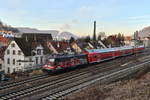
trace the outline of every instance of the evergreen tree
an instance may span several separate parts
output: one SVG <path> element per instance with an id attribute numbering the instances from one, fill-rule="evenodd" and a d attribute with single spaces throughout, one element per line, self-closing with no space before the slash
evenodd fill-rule
<path id="1" fill-rule="evenodd" d="M 71 37 L 69 41 L 71 43 L 75 42 L 75 41 L 74 37 Z"/>
<path id="2" fill-rule="evenodd" d="M 50 41 L 51 40 L 53 40 L 53 38 L 51 34 L 49 36 Z"/>
<path id="3" fill-rule="evenodd" d="M 137 40 L 138 38 L 138 31 L 134 32 L 134 39 Z"/>
<path id="4" fill-rule="evenodd" d="M 91 41 L 90 36 L 88 36 L 85 38 L 85 42 L 90 42 Z"/>

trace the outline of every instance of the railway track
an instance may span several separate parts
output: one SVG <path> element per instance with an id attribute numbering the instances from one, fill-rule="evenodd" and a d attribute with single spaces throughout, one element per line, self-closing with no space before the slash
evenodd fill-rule
<path id="1" fill-rule="evenodd" d="M 12 82 L 0 85 L 0 94 L 3 94 L 1 91 L 5 92 L 3 91 L 9 92 L 6 90 L 10 89 L 11 91 L 18 88 L 21 88 L 21 85 L 25 85 L 24 86 L 27 84 L 28 86 L 28 83 L 31 83 L 35 81 L 36 83 L 38 79 L 38 81 L 46 79 L 50 77 L 54 77 L 56 78 L 58 76 L 64 76 L 61 74 L 59 75 L 58 75 L 55 77 L 56 76 L 42 75 L 35 77 L 20 81 L 16 81 L 12 83 Z M 95 66 L 95 67 L 98 66 L 100 65 L 103 69 L 103 65 L 106 69 L 108 67 L 105 67 L 105 64 L 113 63 L 113 61 L 110 62 L 106 62 L 96 65 Z M 83 71 L 86 70 L 92 69 L 89 67 L 85 68 L 87 69 L 82 69 Z M 120 60 L 123 58 L 114 60 L 115 61 L 119 61 L 120 63 Z M 75 72 L 77 71 L 80 72 L 80 69 L 76 69 Z M 93 69 L 94 68 L 93 65 L 92 67 Z M 129 59 L 129 56 L 128 57 Z M 14 88 L 15 87 L 17 88 Z"/>
<path id="2" fill-rule="evenodd" d="M 38 88 L 41 86 L 43 88 L 42 85 L 43 87 L 45 83 L 46 84 L 53 82 L 51 81 L 57 81 L 61 79 L 62 77 L 62 79 L 69 76 L 69 75 L 73 76 L 74 75 L 80 74 L 78 75 L 82 74 L 89 73 L 91 72 L 87 70 L 91 70 L 92 72 L 91 71 L 92 76 L 94 72 L 95 75 L 96 73 L 97 75 L 96 70 L 101 70 L 103 73 L 104 69 L 106 72 L 106 70 L 111 70 L 112 68 L 116 68 L 114 67 L 111 68 L 110 66 L 111 65 L 116 62 L 116 63 L 121 61 L 122 57 L 121 59 L 117 59 L 110 62 L 104 62 L 104 63 L 93 66 L 92 67 L 93 70 L 92 71 L 90 67 L 88 67 L 84 69 L 78 69 L 72 72 L 68 72 L 71 74 L 69 74 L 67 73 L 56 76 L 50 76 L 54 78 L 52 78 L 47 77 L 46 79 L 46 76 L 43 76 L 43 78 L 38 77 L 32 80 L 33 79 L 29 80 L 26 81 L 25 79 L 25 82 L 21 81 L 21 82 L 15 85 L 14 83 L 14 85 L 10 85 L 9 87 L 9 85 L 5 88 L 1 89 L 3 90 L 6 89 L 7 91 L 7 88 L 14 87 L 17 85 L 17 86 L 19 85 L 21 86 L 22 84 L 29 83 L 34 81 L 41 80 L 47 79 L 48 80 L 43 83 L 39 84 L 37 83 L 38 85 L 34 87 L 32 86 L 26 87 L 28 88 L 23 88 L 18 90 L 7 93 L 2 94 L 0 97 L 0 99 L 4 99 L 4 100 L 12 98 L 16 99 L 22 97 L 20 98 L 27 96 L 24 93 L 27 93 L 27 95 L 31 95 L 30 94 L 38 92 L 39 91 L 33 91 L 37 89 L 42 90 L 42 89 Z M 140 57 L 144 55 L 150 54 L 150 53 L 147 52 L 139 55 L 137 56 Z M 25 92 L 23 93 L 23 90 L 27 90 L 25 89 L 29 89 L 28 92 Z M 96 67 L 100 66 L 100 65 L 102 66 L 98 69 L 96 69 Z M 132 57 L 128 57 L 130 56 L 126 57 L 132 59 Z M 13 95 L 17 93 L 18 93 L 18 95 Z M 29 90 L 32 90 L 30 93 Z M 108 65 L 107 67 L 106 64 L 108 64 Z M 110 65 L 109 64 L 107 63 L 110 63 Z M 124 60 L 123 62 L 125 62 Z M 110 69 L 108 68 L 110 67 Z M 93 69 L 95 68 L 95 70 Z M 64 78 L 63 76 L 64 74 Z"/>
<path id="3" fill-rule="evenodd" d="M 44 98 L 39 98 L 39 100 L 41 99 L 46 100 L 54 100 L 62 97 L 68 94 L 83 88 L 88 86 L 89 85 L 90 85 L 98 81 L 106 80 L 109 81 L 113 79 L 113 81 L 116 77 L 116 79 L 125 77 L 126 76 L 132 73 L 132 71 L 136 71 L 137 69 L 141 67 L 142 68 L 141 66 L 145 64 L 149 64 L 150 62 L 149 60 L 150 58 L 148 59 L 147 59 L 141 62 L 139 62 L 131 66 L 125 68 L 117 71 L 117 70 L 111 72 L 103 75 L 103 76 L 96 74 L 98 75 L 92 76 L 89 78 L 78 81 L 79 82 L 74 81 L 72 85 L 71 81 L 69 84 L 62 86 L 61 85 L 58 89 L 57 87 L 54 91 L 51 90 L 47 92 L 49 92 L 49 96 L 47 96 Z M 84 80 L 86 81 L 83 81 Z"/>
<path id="4" fill-rule="evenodd" d="M 0 90 L 1 90 L 15 86 L 19 85 L 33 81 L 36 81 L 34 80 L 45 78 L 49 76 L 47 75 L 43 74 L 45 75 L 40 75 L 33 77 L 31 77 L 27 79 L 13 82 L 5 83 L 0 85 Z"/>
<path id="5" fill-rule="evenodd" d="M 68 77 L 68 76 L 84 72 L 88 72 L 91 68 L 91 67 L 88 67 L 84 69 L 79 69 L 66 73 L 61 74 L 54 76 L 50 76 L 46 78 L 41 78 L 30 82 L 29 80 L 28 83 L 21 84 L 16 86 L 15 84 L 15 86 L 11 85 L 11 86 L 5 89 L 0 90 L 0 96 L 3 96 L 3 94 L 7 94 L 17 91 L 24 89 L 30 88 L 31 87 L 40 85 L 50 82 L 61 79 L 62 78 Z M 114 67 L 112 66 L 113 67 L 108 67 L 110 66 L 117 61 L 115 61 L 115 60 L 111 62 L 109 62 L 108 61 L 107 66 L 103 67 L 98 67 L 99 65 L 92 66 L 92 69 L 95 70 L 93 69 L 97 70 L 95 69 L 101 69 L 101 71 L 108 70 Z M 103 66 L 107 63 L 103 63 L 101 65 Z M 96 73 L 93 71 L 92 71 L 91 69 L 92 73 Z"/>
<path id="6" fill-rule="evenodd" d="M 34 76 L 34 77 L 27 78 L 22 80 L 19 80 L 19 81 L 7 82 L 7 83 L 0 83 L 0 90 L 3 90 L 3 89 L 10 88 L 10 87 L 17 86 L 17 85 L 25 84 L 25 83 L 31 82 L 37 80 L 37 79 L 47 78 L 48 77 L 48 75 L 38 75 L 38 76 Z M 144 55 L 150 54 L 149 52 L 148 53 L 147 52 L 146 53 L 142 53 L 141 55 L 138 55 L 140 57 L 143 54 Z M 134 55 L 131 55 L 134 56 Z M 148 51 L 148 50 L 147 50 Z"/>
<path id="7" fill-rule="evenodd" d="M 150 63 L 149 59 L 150 59 L 150 57 L 147 59 L 143 60 L 145 61 L 135 63 L 130 66 L 128 66 L 128 65 L 122 68 L 120 67 L 109 71 L 103 72 L 105 73 L 100 73 L 89 75 L 87 76 L 87 73 L 86 75 L 87 77 L 76 77 L 73 79 L 64 81 L 61 83 L 55 84 L 55 87 L 51 86 L 47 87 L 44 87 L 49 91 L 47 91 L 41 95 L 39 96 L 38 97 L 39 93 L 37 96 L 33 96 L 29 98 L 22 98 L 26 100 L 29 99 L 39 100 L 37 99 L 50 100 L 57 99 L 70 93 L 77 90 L 85 87 L 89 85 L 94 83 L 95 82 L 100 80 L 104 80 L 106 81 L 110 80 L 114 78 L 122 78 L 127 75 L 133 73 L 130 71 L 136 71 L 139 67 L 140 69 L 140 65 L 147 63 Z M 44 97 L 41 97 L 45 95 L 49 95 L 47 96 L 43 98 Z M 128 73 L 128 74 L 125 73 L 129 72 Z M 131 67 L 132 66 L 134 67 Z"/>
<path id="8" fill-rule="evenodd" d="M 81 85 L 79 84 L 85 83 L 92 80 L 92 79 L 96 79 L 96 78 L 104 76 L 113 72 L 116 72 L 118 69 L 118 71 L 122 69 L 126 68 L 126 66 L 118 67 L 116 66 L 119 66 L 115 64 L 112 68 L 114 69 L 109 70 L 111 69 L 106 68 L 106 66 L 105 67 L 106 69 L 105 70 L 107 69 L 107 71 L 103 72 L 101 72 L 100 67 L 98 67 L 92 70 L 95 70 L 93 71 L 82 72 L 77 74 L 77 73 L 67 77 L 61 78 L 63 79 L 56 80 L 52 82 L 48 82 L 39 86 L 34 87 L 23 90 L 10 93 L 2 96 L 1 99 L 5 100 L 10 99 L 18 99 L 22 98 L 27 100 L 30 98 L 26 97 L 29 96 L 29 95 L 38 93 L 38 95 L 41 97 L 43 97 L 43 96 L 39 94 L 48 95 L 50 92 L 50 95 L 55 95 L 59 93 L 60 92 L 68 90 L 68 89 L 73 87 L 76 86 Z M 30 99 L 34 99 L 35 100 L 35 95 L 33 98 L 31 97 Z M 48 91 L 46 90 L 51 90 L 48 92 L 44 92 L 42 91 Z M 59 87 L 59 86 L 63 86 L 64 87 Z M 44 93 L 40 93 L 38 92 L 42 92 Z M 39 98 L 38 96 L 37 100 Z M 94 75 L 93 73 L 94 71 Z M 117 67 L 114 67 L 115 66 Z M 60 89 L 62 90 L 59 90 Z"/>
<path id="9" fill-rule="evenodd" d="M 19 93 L 20 95 L 20 91 L 24 91 L 23 90 L 25 91 L 24 94 L 27 90 L 29 94 L 30 89 L 31 90 L 33 91 L 30 92 L 34 91 L 31 89 L 35 88 L 33 89 L 36 90 L 38 88 L 44 88 L 46 84 L 49 85 L 53 85 L 51 83 L 55 84 L 55 83 L 66 80 L 67 79 L 74 76 L 76 77 L 81 75 L 84 74 L 82 75 L 89 73 L 90 70 L 88 69 L 87 68 L 84 72 L 83 70 L 78 72 L 78 71 L 73 72 L 64 74 L 64 76 L 56 77 L 58 78 L 54 77 L 56 78 L 51 78 L 47 81 L 41 84 L 38 84 L 38 86 L 36 85 L 33 87 L 34 86 L 27 87 L 29 88 L 20 89 L 16 91 L 11 92 L 3 94 L 4 95 L 1 95 L 0 99 L 3 98 L 4 100 L 7 99 L 11 98 L 14 96 L 10 96 L 15 93 L 15 94 Z M 105 70 L 109 70 L 112 68 L 114 68 L 114 66 L 110 67 L 110 69 L 108 68 L 111 64 L 112 66 L 112 64 L 111 62 L 108 66 L 108 67 L 101 68 L 102 67 L 94 67 L 93 70 L 91 70 L 92 72 L 91 71 L 92 74 L 95 73 L 95 75 L 97 71 L 92 71 L 94 70 L 100 70 L 102 72 Z M 17 95 L 14 95 L 15 98 Z M 68 77 L 69 76 L 71 77 Z M 41 87 L 42 86 L 44 87 Z"/>
<path id="10" fill-rule="evenodd" d="M 0 83 L 0 90 L 11 87 L 12 86 L 23 84 L 37 79 L 39 78 L 40 80 L 40 76 L 42 78 L 46 77 L 46 75 L 37 75 L 39 76 L 35 76 L 33 77 L 27 78 L 17 81 L 8 82 L 4 83 Z M 150 49 L 146 49 L 144 53 L 138 54 L 139 58 L 141 55 L 145 55 L 150 54 L 150 52 L 147 51 Z M 133 55 L 132 54 L 132 56 L 133 56 Z"/>
<path id="11" fill-rule="evenodd" d="M 141 67 L 139 66 L 150 63 L 150 61 L 146 61 L 148 62 L 145 62 L 141 64 L 128 68 L 120 70 L 121 71 L 114 72 L 110 74 L 108 74 L 105 76 L 103 76 L 99 78 L 99 77 L 93 80 L 88 81 L 80 84 L 79 85 L 75 84 L 76 85 L 69 87 L 59 89 L 61 90 L 55 91 L 55 93 L 50 93 L 49 96 L 48 96 L 44 98 L 39 98 L 39 100 L 52 100 L 59 99 L 63 99 L 63 96 L 65 96 L 75 91 L 79 90 L 92 84 L 98 81 L 102 81 L 107 79 L 107 82 L 109 77 L 109 80 L 112 79 L 114 80 L 114 78 L 118 79 L 116 78 L 122 78 L 128 75 L 123 75 L 126 74 L 128 71 L 129 73 L 127 74 L 130 74 L 131 70 L 134 71 L 135 71 L 139 68 Z"/>

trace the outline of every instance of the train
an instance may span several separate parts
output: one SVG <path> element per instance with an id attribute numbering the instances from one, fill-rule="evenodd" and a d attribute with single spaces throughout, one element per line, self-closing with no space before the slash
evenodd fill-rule
<path id="1" fill-rule="evenodd" d="M 76 67 L 80 65 L 92 64 L 93 63 L 98 63 L 106 61 L 120 57 L 126 56 L 138 53 L 143 52 L 145 48 L 144 46 L 135 46 L 137 47 L 129 46 L 126 46 L 122 47 L 109 48 L 103 49 L 88 49 L 84 52 L 80 54 L 75 54 L 59 55 L 55 56 L 48 58 L 48 59 L 44 65 L 42 67 L 43 71 L 45 71 L 49 73 L 53 73 L 57 71 L 63 70 Z"/>

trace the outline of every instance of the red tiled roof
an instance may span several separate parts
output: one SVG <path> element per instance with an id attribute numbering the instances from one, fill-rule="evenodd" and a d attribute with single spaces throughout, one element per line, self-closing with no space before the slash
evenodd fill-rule
<path id="1" fill-rule="evenodd" d="M 53 46 L 57 51 L 57 52 L 61 53 L 65 52 L 63 51 L 68 49 L 66 48 L 71 48 L 70 44 L 68 42 L 62 41 L 51 41 L 51 43 Z"/>
<path id="2" fill-rule="evenodd" d="M 6 38 L 2 36 L 0 36 L 0 43 L 8 44 L 9 42 L 10 41 Z"/>
<path id="3" fill-rule="evenodd" d="M 126 40 L 130 41 L 131 39 L 132 41 L 132 37 L 130 36 L 126 36 L 125 39 Z"/>

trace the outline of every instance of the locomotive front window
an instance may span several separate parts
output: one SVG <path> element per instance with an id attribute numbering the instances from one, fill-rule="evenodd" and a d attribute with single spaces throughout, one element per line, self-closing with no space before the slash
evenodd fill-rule
<path id="1" fill-rule="evenodd" d="M 49 59 L 49 62 L 54 62 L 56 60 L 54 59 Z"/>
<path id="2" fill-rule="evenodd" d="M 55 59 L 49 59 L 48 64 L 49 65 L 53 66 L 54 64 L 55 66 Z"/>

